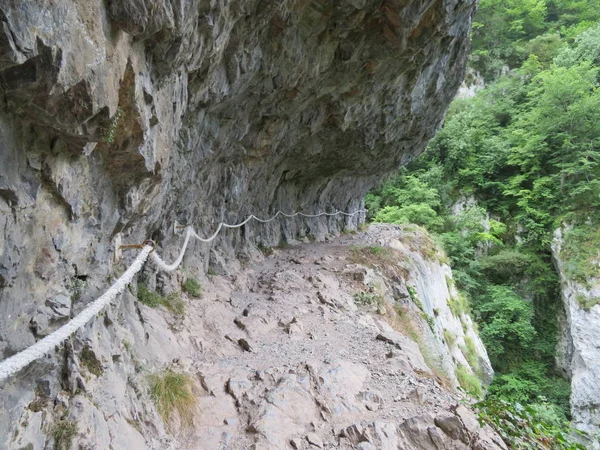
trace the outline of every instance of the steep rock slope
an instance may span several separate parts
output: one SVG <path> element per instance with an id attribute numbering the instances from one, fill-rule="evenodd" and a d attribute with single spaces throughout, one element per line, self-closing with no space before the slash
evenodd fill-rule
<path id="1" fill-rule="evenodd" d="M 481 345 L 465 317 L 452 317 L 447 302 L 451 274 L 434 253 L 424 255 L 408 246 L 421 246 L 425 238 L 420 232 L 392 226 L 373 226 L 369 231 L 341 237 L 326 243 L 307 244 L 276 250 L 266 258 L 256 252 L 247 267 L 230 276 L 206 275 L 191 253 L 184 264 L 185 279 L 200 279 L 204 291 L 201 298 L 185 298 L 187 312 L 181 318 L 164 308 L 154 309 L 137 302 L 131 292 L 71 341 L 63 370 L 66 382 L 58 383 L 59 368 L 42 376 L 34 392 L 27 392 L 24 380 L 2 392 L 2 449 L 53 448 L 60 423 L 74 423 L 73 448 L 238 449 L 334 448 L 355 449 L 505 449 L 501 440 L 490 428 L 480 428 L 465 396 L 457 391 L 454 369 L 460 364 L 468 367 L 465 357 L 457 354 L 468 334 Z M 198 400 L 191 427 L 185 427 L 175 414 L 168 435 L 148 393 L 152 374 L 162 374 L 165 369 L 188 374 Z M 409 295 L 412 286 L 427 285 L 431 293 L 420 303 Z M 444 342 L 445 327 L 455 329 L 455 343 Z M 164 286 L 165 291 L 180 289 L 183 277 Z M 46 364 L 28 369 L 39 374 L 53 370 Z M 484 349 L 476 356 L 490 366 Z M 152 284 L 153 276 L 148 276 L 145 283 Z"/>
<path id="2" fill-rule="evenodd" d="M 566 274 L 565 266 L 566 262 L 561 252 L 564 243 L 563 234 L 564 229 L 558 229 L 555 233 L 552 248 L 553 256 L 561 281 L 561 291 L 565 314 L 557 355 L 557 365 L 564 370 L 565 374 L 571 381 L 571 396 L 570 400 L 574 426 L 592 436 L 594 441 L 589 443 L 590 448 L 600 449 L 600 442 L 597 436 L 600 425 L 600 400 L 598 396 L 600 389 L 600 350 L 598 346 L 600 339 L 600 305 L 598 301 L 600 297 L 600 280 L 596 278 L 590 278 L 585 285 L 569 278 Z"/>

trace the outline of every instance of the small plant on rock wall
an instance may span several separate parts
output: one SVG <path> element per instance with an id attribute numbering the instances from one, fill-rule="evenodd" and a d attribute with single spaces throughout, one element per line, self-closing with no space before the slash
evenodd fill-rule
<path id="1" fill-rule="evenodd" d="M 202 296 L 202 287 L 198 281 L 192 278 L 188 278 L 183 284 L 182 287 L 183 291 L 188 294 L 194 297 L 199 298 Z"/>
<path id="2" fill-rule="evenodd" d="M 456 342 L 456 337 L 452 332 L 447 329 L 444 329 L 444 338 L 448 347 L 451 348 L 455 346 Z"/>
<path id="3" fill-rule="evenodd" d="M 117 108 L 117 110 L 111 121 L 111 122 L 103 137 L 104 142 L 109 144 L 114 142 L 115 137 L 118 126 L 119 121 L 123 113 L 121 108 Z"/>
<path id="4" fill-rule="evenodd" d="M 77 424 L 73 421 L 65 419 L 61 419 L 55 423 L 52 429 L 51 433 L 54 440 L 54 448 L 57 450 L 68 450 L 71 448 L 73 439 L 76 435 L 78 431 Z"/>
<path id="5" fill-rule="evenodd" d="M 258 244 L 257 249 L 266 257 L 271 256 L 274 252 L 272 247 L 263 245 L 264 244 Z"/>
<path id="6" fill-rule="evenodd" d="M 379 305 L 383 304 L 384 300 L 382 296 L 378 294 L 371 292 L 367 292 L 361 291 L 354 294 L 354 300 L 356 304 L 363 305 Z"/>
<path id="7" fill-rule="evenodd" d="M 523 406 L 517 403 L 511 403 L 493 398 L 474 404 L 479 413 L 479 424 L 486 424 L 495 429 L 509 447 L 513 449 L 567 450 L 585 450 L 586 446 L 578 442 L 575 436 L 579 435 L 584 441 L 589 439 L 585 434 L 572 428 L 567 424 L 557 424 L 540 414 L 539 408 L 532 406 Z"/>
<path id="8" fill-rule="evenodd" d="M 87 277 L 80 276 L 82 277 L 75 277 L 71 278 L 69 282 L 68 289 L 71 294 L 72 300 L 75 301 L 79 300 L 84 291 L 87 289 L 88 285 Z"/>
<path id="9" fill-rule="evenodd" d="M 196 398 L 192 391 L 192 381 L 190 377 L 184 374 L 178 373 L 169 370 L 161 374 L 154 374 L 149 377 L 151 394 L 157 408 L 165 423 L 170 424 L 173 418 L 174 414 L 178 415 L 183 426 L 191 426 L 194 414 L 197 404 Z"/>
<path id="10" fill-rule="evenodd" d="M 456 369 L 456 376 L 461 387 L 463 389 L 471 396 L 478 399 L 482 398 L 483 394 L 483 390 L 480 382 L 478 378 L 474 374 L 470 373 L 466 367 L 460 364 Z"/>
<path id="11" fill-rule="evenodd" d="M 165 307 L 174 314 L 181 317 L 185 312 L 186 305 L 179 293 L 172 293 L 165 297 L 157 293 L 150 290 L 145 283 L 138 283 L 137 294 L 138 301 L 150 307 L 155 308 L 161 306 Z"/>

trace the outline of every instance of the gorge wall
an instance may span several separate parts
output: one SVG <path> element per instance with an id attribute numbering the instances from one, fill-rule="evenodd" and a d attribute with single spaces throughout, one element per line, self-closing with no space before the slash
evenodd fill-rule
<path id="1" fill-rule="evenodd" d="M 175 219 L 208 234 L 219 221 L 239 222 L 249 213 L 267 217 L 276 211 L 358 210 L 363 195 L 373 184 L 422 151 L 440 123 L 463 78 L 475 0 L 287 1 L 124 0 L 94 1 L 60 0 L 34 2 L 0 1 L 0 88 L 2 95 L 0 114 L 0 357 L 5 358 L 29 346 L 64 323 L 107 288 L 122 267 L 111 263 L 113 239 L 120 232 L 127 243 L 153 238 L 167 256 L 180 248 L 171 231 Z M 226 275 L 229 271 L 223 261 L 246 257 L 250 244 L 270 245 L 308 235 L 322 237 L 330 230 L 355 227 L 364 218 L 297 219 L 223 233 L 212 246 L 196 246 L 194 265 Z M 57 378 L 77 389 L 76 377 L 71 376 L 72 356 L 58 352 L 26 370 L 5 387 L 5 412 L 33 399 L 35 382 L 46 373 L 46 380 L 36 390 L 50 385 L 54 396 Z M 174 279 L 158 276 L 149 283 L 168 287 Z M 91 328 L 85 345 L 99 345 Z M 4 419 L 2 431 L 13 430 Z M 131 316 L 133 329 L 141 325 Z M 110 433 L 117 434 L 122 421 Z"/>
<path id="2" fill-rule="evenodd" d="M 598 326 L 600 318 L 600 280 L 592 276 L 584 282 L 574 280 L 567 275 L 566 265 L 570 263 L 561 253 L 563 249 L 565 228 L 560 228 L 555 231 L 552 252 L 561 283 L 561 294 L 565 313 L 563 318 L 557 354 L 557 365 L 571 382 L 571 396 L 570 400 L 574 426 L 590 435 L 589 448 L 600 449 L 600 442 L 597 437 L 600 426 L 599 400 L 598 395 L 600 391 L 600 371 L 598 342 L 600 342 L 600 330 Z"/>
<path id="3" fill-rule="evenodd" d="M 175 219 L 206 231 L 222 220 L 235 221 L 251 212 L 264 216 L 278 209 L 313 211 L 330 209 L 355 210 L 360 206 L 363 193 L 377 180 L 420 152 L 439 124 L 462 79 L 467 55 L 468 35 L 476 1 L 434 0 L 369 2 L 297 1 L 272 2 L 142 1 L 83 2 L 60 0 L 52 2 L 2 2 L 0 45 L 0 85 L 3 95 L 0 150 L 0 351 L 5 357 L 36 341 L 28 325 L 39 307 L 63 303 L 73 282 L 103 279 L 109 271 L 111 238 L 120 231 L 128 242 L 153 238 L 163 246 Z M 243 241 L 278 242 L 282 233 L 290 237 L 308 228 L 311 234 L 323 234 L 323 223 L 315 221 L 281 230 L 278 221 L 256 238 L 248 229 L 221 239 L 220 248 L 243 248 Z M 93 297 L 101 286 L 92 286 L 86 293 Z"/>

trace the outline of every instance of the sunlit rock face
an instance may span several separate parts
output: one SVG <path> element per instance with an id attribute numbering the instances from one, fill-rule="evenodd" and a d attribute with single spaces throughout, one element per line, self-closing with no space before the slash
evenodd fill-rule
<path id="1" fill-rule="evenodd" d="M 600 306 L 597 301 L 600 296 L 600 280 L 596 278 L 589 278 L 587 285 L 570 279 L 566 274 L 565 267 L 567 263 L 561 255 L 564 240 L 563 235 L 564 231 L 562 228 L 555 231 L 552 247 L 553 258 L 561 280 L 561 292 L 565 314 L 562 321 L 557 354 L 557 365 L 571 382 L 571 396 L 570 401 L 574 427 L 588 433 L 590 437 L 597 436 L 600 430 L 600 350 L 598 346 L 600 339 Z M 595 438 L 593 442 L 585 443 L 591 448 L 600 449 L 600 442 Z"/>

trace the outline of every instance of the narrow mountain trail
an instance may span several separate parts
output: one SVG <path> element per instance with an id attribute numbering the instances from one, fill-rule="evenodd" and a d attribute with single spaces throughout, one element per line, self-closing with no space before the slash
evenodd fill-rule
<path id="1" fill-rule="evenodd" d="M 465 397 L 433 373 L 425 362 L 417 344 L 391 327 L 386 320 L 391 310 L 380 302 L 356 306 L 355 294 L 369 291 L 369 279 L 373 276 L 371 269 L 352 262 L 356 248 L 382 245 L 400 232 L 394 227 L 372 227 L 369 231 L 339 237 L 323 243 L 307 243 L 283 249 L 273 249 L 271 255 L 251 264 L 234 277 L 209 276 L 204 286 L 204 297 L 191 300 L 183 323 L 174 319 L 170 325 L 181 342 L 189 341 L 192 351 L 173 362 L 176 369 L 190 373 L 197 382 L 198 408 L 192 427 L 175 426 L 175 448 L 198 449 L 311 449 L 315 448 L 370 449 L 485 449 L 506 448 L 491 429 L 480 429 Z"/>

